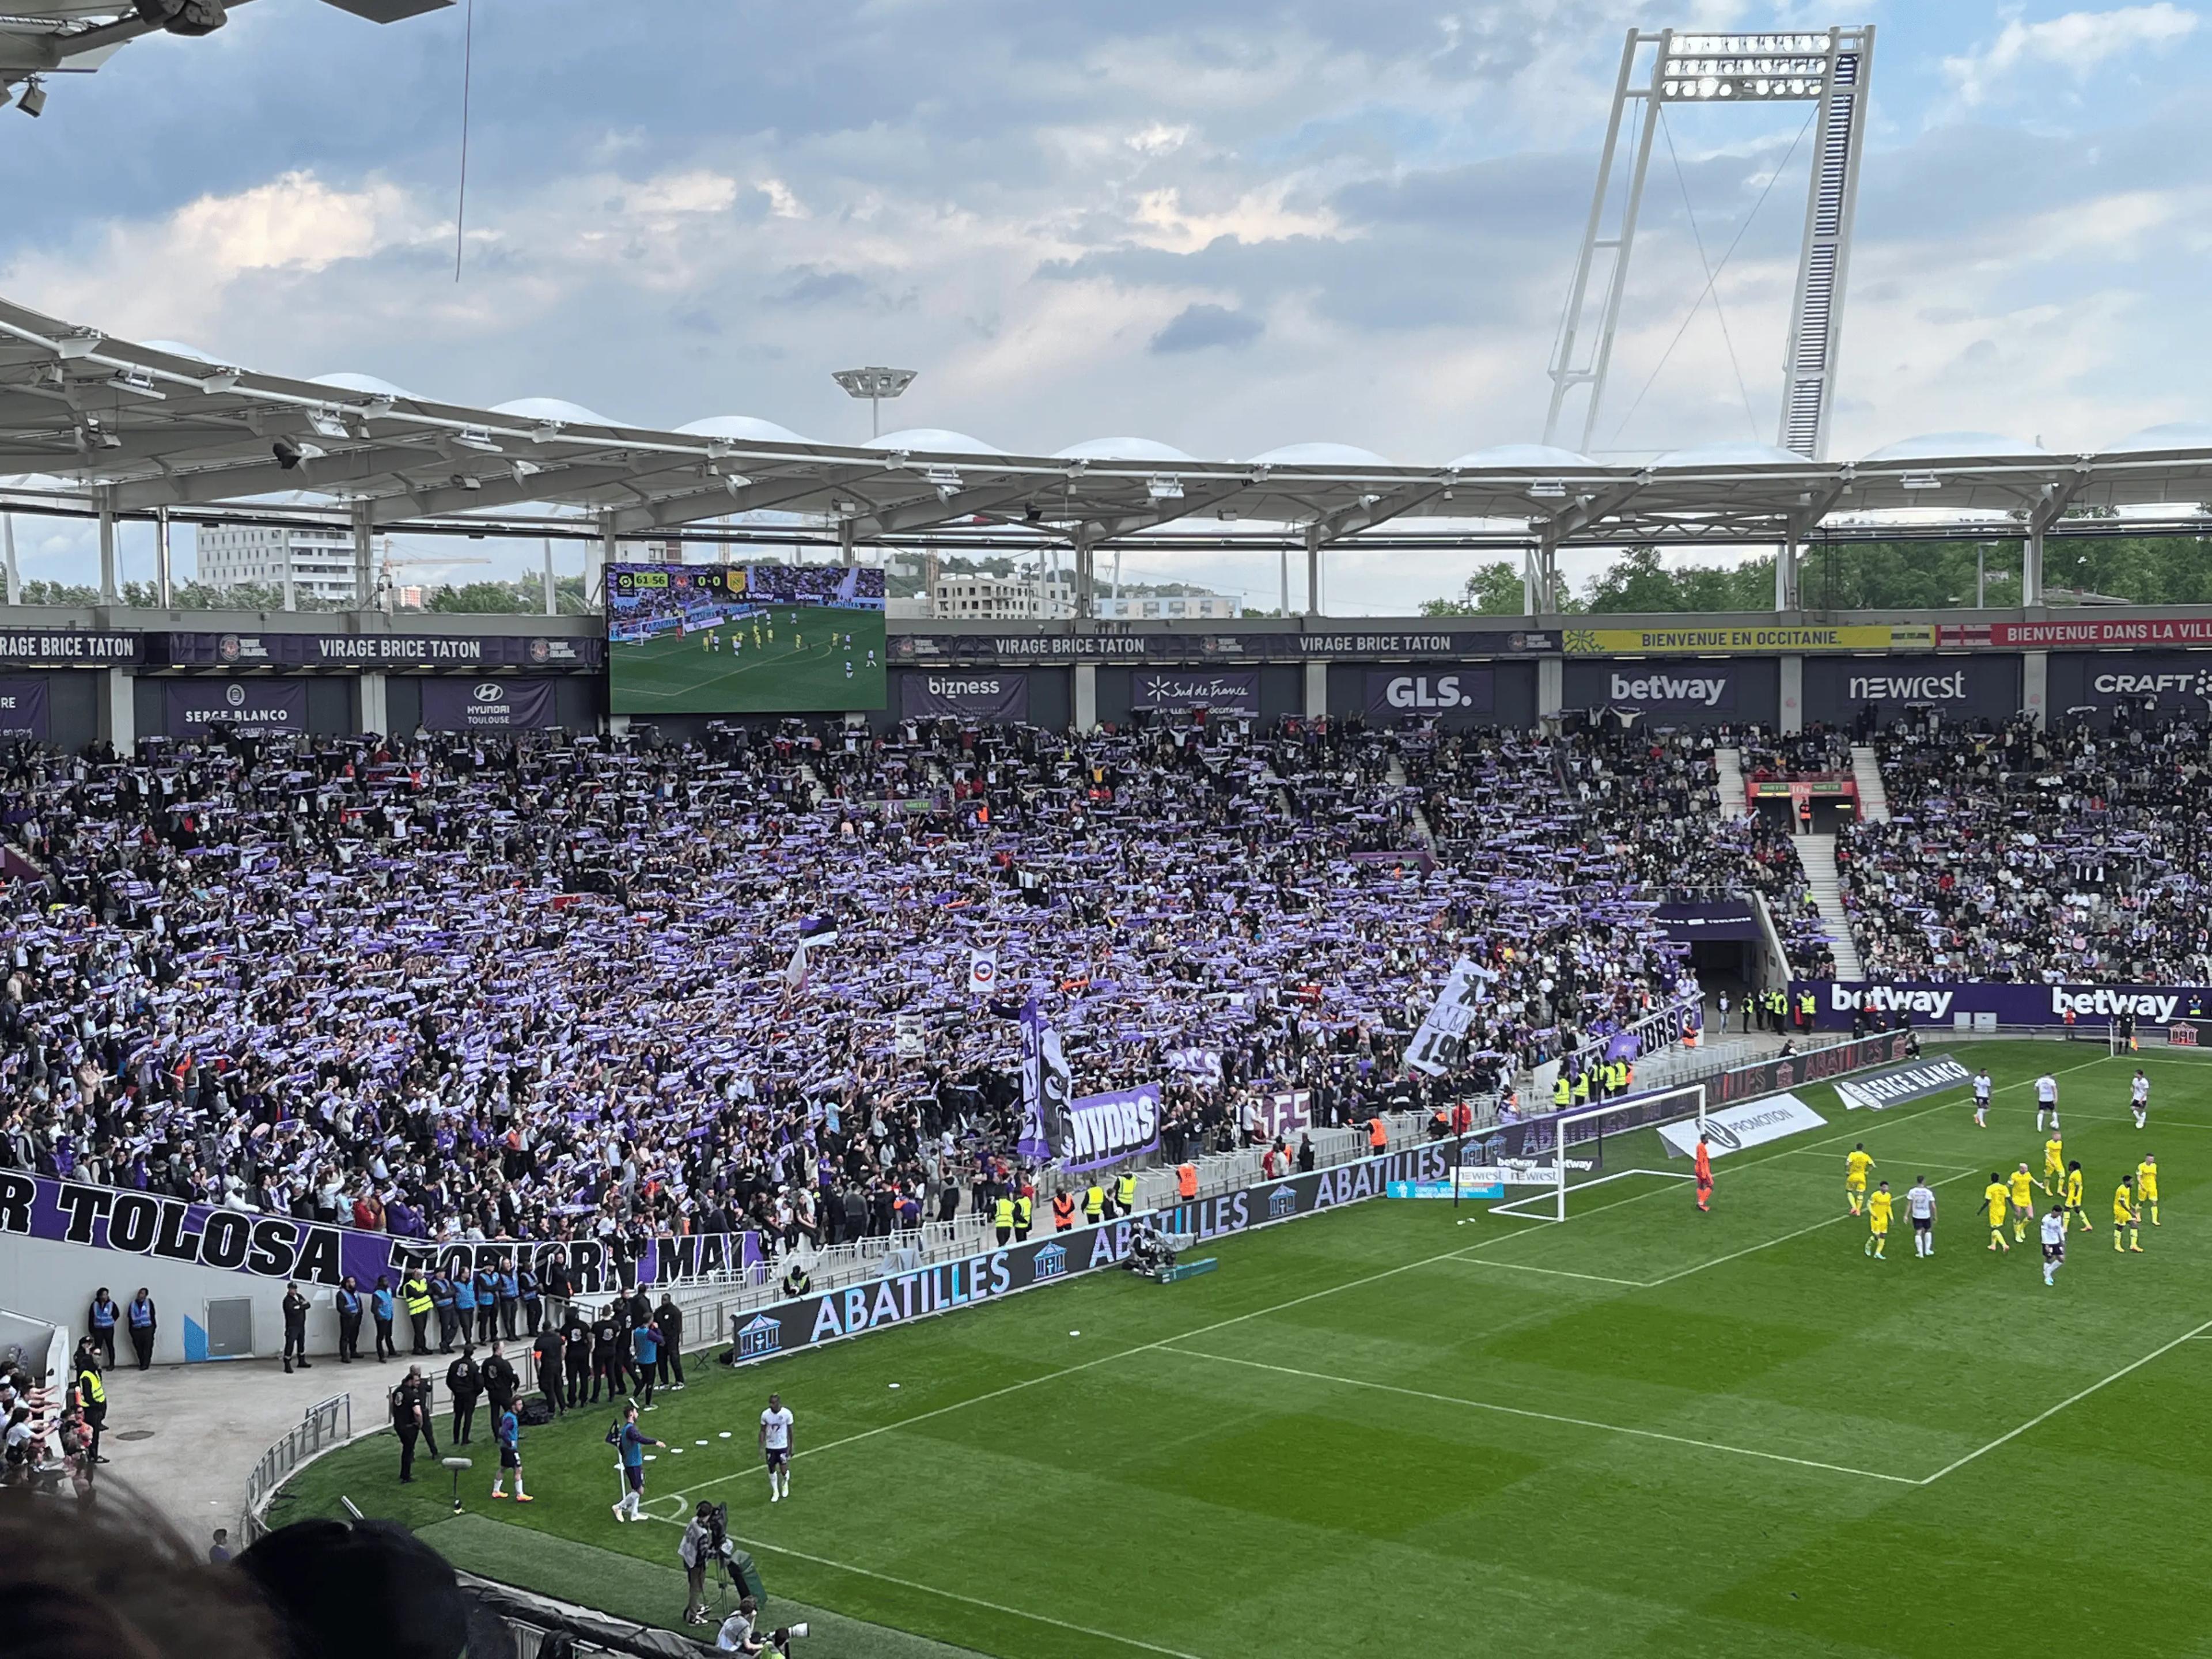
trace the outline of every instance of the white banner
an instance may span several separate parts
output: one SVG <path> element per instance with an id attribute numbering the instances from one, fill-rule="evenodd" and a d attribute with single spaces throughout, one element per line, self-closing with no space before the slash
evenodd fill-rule
<path id="1" fill-rule="evenodd" d="M 1455 1067 L 1467 1030 L 1472 1023 L 1482 985 L 1498 977 L 1466 956 L 1455 961 L 1445 984 L 1417 1032 L 1408 1050 L 1406 1063 L 1410 1067 L 1432 1076 L 1444 1075 Z"/>
<path id="2" fill-rule="evenodd" d="M 1708 1113 L 1704 1129 L 1710 1155 L 1716 1157 L 1826 1125 L 1826 1121 L 1794 1094 L 1785 1093 Z M 1699 1128 L 1695 1120 L 1661 1126 L 1657 1133 L 1673 1154 L 1687 1158 L 1694 1155 Z"/>
<path id="3" fill-rule="evenodd" d="M 998 982 L 998 963 L 996 947 L 987 949 L 971 949 L 969 978 L 969 989 L 972 994 L 988 994 L 995 989 Z"/>

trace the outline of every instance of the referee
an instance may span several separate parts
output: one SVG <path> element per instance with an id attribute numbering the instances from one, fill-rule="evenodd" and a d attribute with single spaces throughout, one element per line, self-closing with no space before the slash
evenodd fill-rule
<path id="1" fill-rule="evenodd" d="M 1937 1212 L 1936 1196 L 1923 1175 L 1919 1175 L 1906 1195 L 1906 1204 L 1913 1231 L 1916 1256 L 1925 1257 L 1933 1255 L 1933 1231 Z"/>

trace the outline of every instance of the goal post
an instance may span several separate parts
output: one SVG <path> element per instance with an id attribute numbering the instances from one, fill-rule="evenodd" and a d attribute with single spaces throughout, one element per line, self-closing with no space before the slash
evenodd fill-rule
<path id="1" fill-rule="evenodd" d="M 1553 1132 L 1546 1146 L 1524 1139 L 1522 1150 L 1533 1172 L 1551 1177 L 1532 1195 L 1492 1206 L 1492 1212 L 1566 1221 L 1570 1188 L 1580 1190 L 1634 1176 L 1692 1179 L 1688 1167 L 1664 1168 L 1640 1162 L 1608 1169 L 1606 1153 L 1610 1144 L 1616 1157 L 1638 1160 L 1656 1151 L 1669 1158 L 1690 1158 L 1706 1123 L 1706 1091 L 1701 1084 L 1628 1096 L 1559 1114 L 1523 1127 L 1534 1131 L 1547 1121 Z M 1640 1132 L 1650 1133 L 1652 1142 L 1632 1138 Z"/>

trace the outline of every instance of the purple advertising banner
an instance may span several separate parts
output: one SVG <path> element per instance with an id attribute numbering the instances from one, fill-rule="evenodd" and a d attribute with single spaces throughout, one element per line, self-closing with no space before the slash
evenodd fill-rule
<path id="1" fill-rule="evenodd" d="M 1104 1168 L 1133 1157 L 1157 1150 L 1159 1144 L 1161 1089 L 1156 1085 L 1144 1085 L 1136 1088 L 1075 1098 L 1069 1102 L 1066 1140 L 1059 1147 L 1060 1166 L 1072 1173 Z"/>
<path id="2" fill-rule="evenodd" d="M 1260 674 L 1255 670 L 1220 672 L 1146 671 L 1133 676 L 1132 705 L 1133 709 L 1186 711 L 1200 708 L 1246 718 L 1257 718 L 1260 714 Z"/>
<path id="3" fill-rule="evenodd" d="M 917 671 L 901 676 L 900 702 L 902 716 L 911 719 L 936 719 L 1026 723 L 1029 718 L 1030 678 L 1026 671 Z"/>
<path id="4" fill-rule="evenodd" d="M 1662 901 L 1653 918 L 1670 939 L 1692 942 L 1699 940 L 1756 940 L 1761 933 L 1753 905 L 1748 899 L 1729 899 L 1702 901 Z"/>
<path id="5" fill-rule="evenodd" d="M 421 681 L 422 720 L 426 728 L 439 731 L 513 731 L 550 729 L 556 726 L 555 678 L 516 677 L 502 678 L 428 678 Z"/>
<path id="6" fill-rule="evenodd" d="M 270 666 L 338 668 L 459 667 L 471 665 L 554 669 L 599 667 L 605 661 L 604 640 L 595 635 L 343 635 L 270 632 L 256 634 L 172 634 L 163 637 L 168 662 L 179 666 Z"/>
<path id="7" fill-rule="evenodd" d="M 1247 1109 L 1247 1127 L 1255 1139 L 1265 1140 L 1293 1137 L 1310 1130 L 1313 1126 L 1310 1112 L 1311 1091 L 1300 1090 L 1274 1092 L 1255 1099 Z"/>
<path id="8" fill-rule="evenodd" d="M 1408 717 L 1437 717 L 1449 720 L 1489 715 L 1494 709 L 1495 672 L 1488 666 L 1424 664 L 1399 668 L 1369 670 L 1365 676 L 1365 707 L 1370 721 L 1389 722 Z"/>
<path id="9" fill-rule="evenodd" d="M 762 1259 L 756 1233 L 699 1235 L 649 1241 L 628 1276 L 614 1269 L 600 1241 L 436 1243 L 275 1215 L 216 1208 L 173 1197 L 0 1170 L 0 1234 L 76 1244 L 97 1250 L 146 1255 L 261 1278 L 335 1286 L 349 1274 L 365 1292 L 383 1275 L 394 1285 L 414 1265 L 454 1269 L 495 1267 L 504 1255 L 544 1267 L 557 1251 L 565 1255 L 580 1293 L 596 1293 L 626 1278 L 645 1284 L 671 1283 L 755 1265 Z"/>
<path id="10" fill-rule="evenodd" d="M 1791 981 L 1792 1003 L 1808 990 L 1816 997 L 1816 1024 L 1822 1029 L 1850 1028 L 1855 1014 L 1863 1011 L 1880 1014 L 1892 1021 L 1907 1014 L 1918 1026 L 1972 1024 L 1978 1016 L 2000 1025 L 2063 1027 L 2069 1024 L 2100 1027 L 2119 1016 L 2131 1016 L 2142 1026 L 2203 1018 L 2212 1007 L 2212 988 L 1857 981 Z"/>
<path id="11" fill-rule="evenodd" d="M 0 740 L 46 741 L 50 733 L 49 684 L 42 678 L 0 678 Z"/>
<path id="12" fill-rule="evenodd" d="M 306 731 L 308 719 L 308 691 L 305 680 L 257 678 L 163 680 L 167 732 L 175 738 L 199 735 L 217 724 L 238 731 Z"/>

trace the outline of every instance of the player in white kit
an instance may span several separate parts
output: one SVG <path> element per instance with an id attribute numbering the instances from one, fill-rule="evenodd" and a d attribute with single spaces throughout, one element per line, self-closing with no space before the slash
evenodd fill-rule
<path id="1" fill-rule="evenodd" d="M 793 1448 L 793 1416 L 789 1409 L 782 1406 L 779 1394 L 770 1394 L 767 1407 L 761 1415 L 758 1439 L 768 1472 L 771 1503 L 789 1496 L 789 1467 Z"/>
<path id="2" fill-rule="evenodd" d="M 2057 1086 L 2054 1077 L 2046 1073 L 2037 1079 L 2034 1085 L 2037 1097 L 2037 1129 L 2041 1131 L 2046 1128 L 2056 1129 L 2059 1127 L 2057 1097 Z"/>
<path id="3" fill-rule="evenodd" d="M 2055 1203 L 2041 1219 L 2040 1231 L 2043 1247 L 2043 1274 L 2046 1287 L 2055 1285 L 2055 1273 L 2063 1263 L 2068 1224 L 2063 1205 Z"/>
<path id="4" fill-rule="evenodd" d="M 1912 1227 L 1916 1256 L 1926 1257 L 1933 1255 L 1933 1231 L 1937 1209 L 1936 1195 L 1923 1175 L 1916 1177 L 1916 1181 L 1906 1194 L 1906 1206 Z"/>
<path id="5" fill-rule="evenodd" d="M 2130 1086 L 2130 1107 L 2134 1116 L 2135 1127 L 2139 1130 L 2147 1127 L 2149 1086 L 2148 1079 L 2139 1066 L 2134 1073 Z"/>
<path id="6" fill-rule="evenodd" d="M 1978 1127 L 1987 1127 L 1986 1116 L 1992 1088 L 1991 1081 L 1985 1065 L 1978 1068 L 1972 1080 L 1974 1103 L 1974 1121 Z"/>

